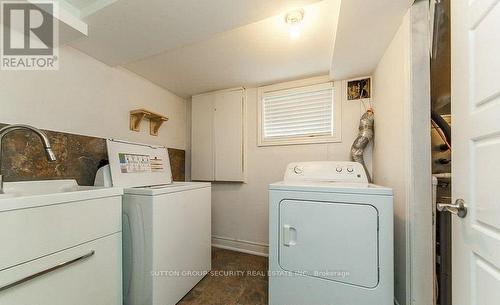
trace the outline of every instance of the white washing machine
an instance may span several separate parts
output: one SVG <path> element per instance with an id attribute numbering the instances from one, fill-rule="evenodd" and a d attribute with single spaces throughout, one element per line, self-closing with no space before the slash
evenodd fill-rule
<path id="1" fill-rule="evenodd" d="M 112 186 L 124 187 L 123 206 L 123 292 L 125 305 L 174 305 L 202 279 L 211 269 L 211 183 L 183 182 L 173 182 L 167 148 L 163 147 L 132 143 L 108 139 L 107 144 L 109 165 L 100 169 L 96 177 L 96 184 Z"/>
<path id="2" fill-rule="evenodd" d="M 270 247 L 269 252 L 269 305 L 393 305 L 393 195 L 391 189 L 369 184 L 365 171 L 359 163 L 351 162 L 326 162 L 301 162 L 288 164 L 283 182 L 274 183 L 269 186 Z"/>

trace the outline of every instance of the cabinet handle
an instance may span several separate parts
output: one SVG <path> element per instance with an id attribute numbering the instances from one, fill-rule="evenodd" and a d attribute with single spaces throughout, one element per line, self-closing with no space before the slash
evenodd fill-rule
<path id="1" fill-rule="evenodd" d="M 95 254 L 95 250 L 92 250 L 88 253 L 83 255 L 65 262 L 60 263 L 54 266 L 49 268 L 33 274 L 25 277 L 21 279 L 0 287 L 0 292 L 9 289 L 36 278 L 46 274 L 57 270 L 73 264 L 75 263 L 89 258 Z"/>

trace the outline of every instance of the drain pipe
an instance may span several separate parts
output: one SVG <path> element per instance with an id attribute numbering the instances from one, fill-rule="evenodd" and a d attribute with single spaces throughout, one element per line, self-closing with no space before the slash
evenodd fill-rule
<path id="1" fill-rule="evenodd" d="M 373 182 L 372 181 L 369 171 L 367 169 L 364 159 L 364 150 L 369 143 L 373 139 L 374 133 L 374 114 L 372 109 L 370 108 L 363 114 L 360 120 L 358 136 L 353 143 L 351 149 L 351 160 L 362 164 L 364 168 L 368 178 L 369 182 Z"/>

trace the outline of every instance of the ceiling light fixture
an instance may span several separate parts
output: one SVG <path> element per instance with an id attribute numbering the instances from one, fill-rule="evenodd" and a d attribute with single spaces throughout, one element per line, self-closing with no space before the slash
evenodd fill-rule
<path id="1" fill-rule="evenodd" d="M 304 16 L 304 10 L 300 9 L 301 10 L 296 10 L 288 12 L 285 17 L 285 22 L 290 25 L 296 25 L 302 21 Z"/>
<path id="2" fill-rule="evenodd" d="M 299 37 L 300 35 L 300 24 L 302 21 L 304 17 L 304 10 L 300 9 L 299 10 L 295 10 L 288 12 L 285 16 L 285 21 L 290 27 L 290 33 L 291 37 L 295 39 Z"/>

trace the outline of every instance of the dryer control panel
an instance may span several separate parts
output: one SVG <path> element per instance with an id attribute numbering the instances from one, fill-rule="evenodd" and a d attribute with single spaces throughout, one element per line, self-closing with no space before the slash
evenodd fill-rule
<path id="1" fill-rule="evenodd" d="M 339 161 L 314 161 L 312 162 L 293 162 L 288 165 L 284 177 L 285 182 L 286 181 L 336 182 L 357 183 L 368 183 L 367 175 L 363 166 L 359 162 Z"/>

